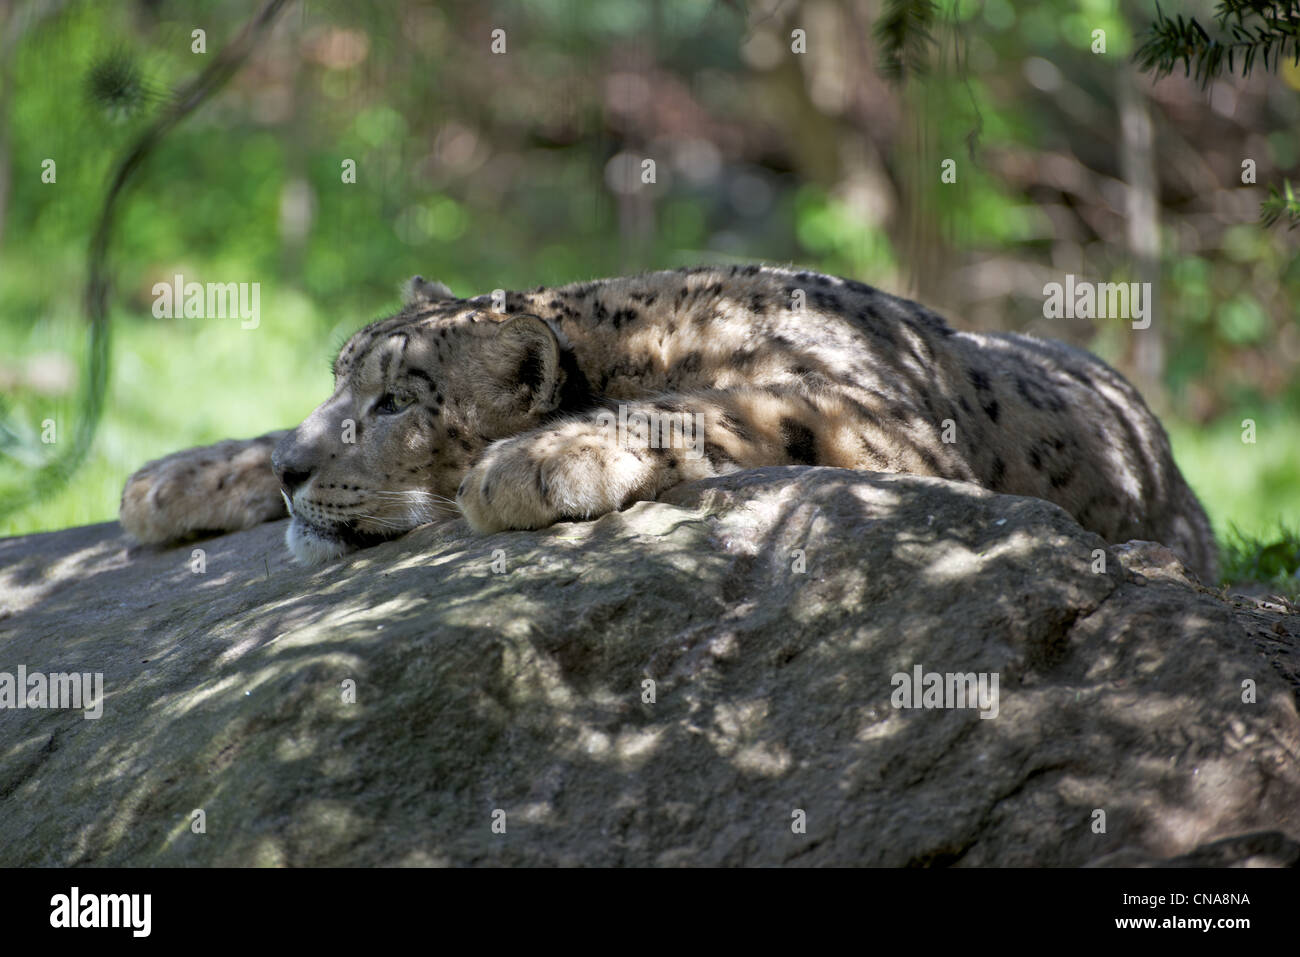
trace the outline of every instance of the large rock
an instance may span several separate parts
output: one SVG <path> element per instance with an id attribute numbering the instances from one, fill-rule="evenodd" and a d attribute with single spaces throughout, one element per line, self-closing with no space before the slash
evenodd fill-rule
<path id="1" fill-rule="evenodd" d="M 0 671 L 103 672 L 106 698 L 97 721 L 71 710 L 0 710 L 0 865 L 652 864 L 669 865 L 1042 865 L 1291 862 L 1300 843 L 1300 729 L 1294 689 L 1258 649 L 1231 606 L 1195 584 L 1163 548 L 1107 547 L 1052 504 L 930 478 L 774 467 L 694 484 L 594 522 L 475 539 L 460 522 L 430 527 L 315 570 L 292 566 L 282 545 L 283 522 L 170 550 L 131 549 L 113 523 L 0 543 Z M 984 708 L 895 709 L 893 675 L 923 672 L 996 674 L 999 697 Z M 1278 616 L 1276 641 L 1294 643 L 1293 616 Z"/>

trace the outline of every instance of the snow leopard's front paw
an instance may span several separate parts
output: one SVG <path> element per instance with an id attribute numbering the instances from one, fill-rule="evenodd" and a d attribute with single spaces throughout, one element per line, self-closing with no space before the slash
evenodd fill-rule
<path id="1" fill-rule="evenodd" d="M 538 529 L 563 520 L 587 520 L 628 506 L 635 501 L 654 498 L 654 466 L 649 456 L 610 444 L 604 434 L 580 422 L 497 442 L 491 446 L 466 475 L 457 493 L 457 502 L 472 529 L 483 534 L 510 529 Z"/>
<path id="2" fill-rule="evenodd" d="M 252 440 L 226 440 L 214 445 L 184 450 L 148 463 L 128 479 L 122 495 L 119 517 L 125 530 L 139 542 L 152 544 L 178 541 L 196 533 L 242 530 L 287 515 L 278 480 L 271 468 L 271 453 L 282 433 L 273 433 Z"/>

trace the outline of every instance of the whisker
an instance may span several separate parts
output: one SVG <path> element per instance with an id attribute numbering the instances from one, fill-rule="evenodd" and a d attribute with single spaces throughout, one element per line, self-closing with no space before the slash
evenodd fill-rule
<path id="1" fill-rule="evenodd" d="M 376 516 L 364 514 L 359 514 L 353 517 L 353 522 L 358 522 L 363 521 L 378 525 L 385 528 L 400 529 L 406 530 L 409 526 L 380 518 Z"/>
<path id="2" fill-rule="evenodd" d="M 459 512 L 459 507 L 455 500 L 430 493 L 416 490 L 406 491 L 373 490 L 367 493 L 369 496 L 388 501 L 398 501 L 412 508 L 432 508 Z"/>

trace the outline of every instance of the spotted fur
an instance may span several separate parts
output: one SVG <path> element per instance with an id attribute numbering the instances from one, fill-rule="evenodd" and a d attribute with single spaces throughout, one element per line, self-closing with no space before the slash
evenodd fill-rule
<path id="1" fill-rule="evenodd" d="M 478 532 L 544 527 L 558 521 L 587 519 L 651 498 L 677 483 L 759 465 L 798 464 L 932 475 L 1053 501 L 1106 540 L 1152 539 L 1174 548 L 1206 581 L 1216 578 L 1215 546 L 1208 519 L 1174 463 L 1166 435 L 1135 389 L 1100 359 L 1061 343 L 1021 335 L 958 333 L 927 308 L 854 281 L 775 267 L 693 268 L 505 294 L 501 313 L 488 295 L 459 300 L 442 284 L 412 279 L 402 313 L 370 324 L 351 337 L 337 356 L 335 393 L 293 431 L 182 453 L 149 465 L 130 479 L 123 494 L 122 523 L 142 541 L 168 541 L 198 530 L 242 528 L 284 513 L 277 483 L 293 503 L 288 545 L 305 562 L 325 560 L 439 518 L 462 514 Z M 613 434 L 608 424 L 618 413 L 689 417 L 704 424 L 690 448 L 643 441 L 644 433 Z"/>

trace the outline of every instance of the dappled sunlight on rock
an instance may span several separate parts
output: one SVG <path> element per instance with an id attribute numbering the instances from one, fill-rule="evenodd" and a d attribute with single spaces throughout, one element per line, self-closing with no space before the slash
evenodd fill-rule
<path id="1" fill-rule="evenodd" d="M 459 522 L 440 523 L 314 569 L 295 566 L 283 551 L 284 522 L 175 548 L 125 550 L 115 525 L 0 543 L 3 668 L 104 673 L 103 717 L 56 709 L 0 709 L 0 864 L 291 866 L 330 864 L 464 865 L 1075 864 L 1171 858 L 1251 830 L 1294 834 L 1300 823 L 1300 726 L 1291 689 L 1244 638 L 1227 605 L 1192 584 L 1156 546 L 1108 547 L 1053 505 L 941 480 L 813 468 L 766 468 L 692 484 L 592 522 L 476 538 Z M 1258 862 L 1289 847 L 1282 838 L 1240 851 Z M 806 831 L 790 830 L 796 808 L 807 815 Z M 203 549 L 204 571 L 192 570 L 192 548 Z M 206 832 L 191 830 L 193 812 L 203 811 Z"/>
<path id="2" fill-rule="evenodd" d="M 929 584 L 940 584 L 965 578 L 977 571 L 981 563 L 979 556 L 958 546 L 950 546 L 940 554 L 932 557 L 922 573 Z"/>

